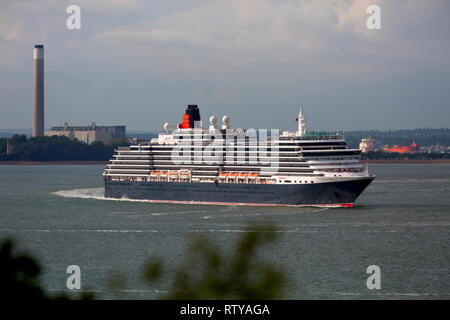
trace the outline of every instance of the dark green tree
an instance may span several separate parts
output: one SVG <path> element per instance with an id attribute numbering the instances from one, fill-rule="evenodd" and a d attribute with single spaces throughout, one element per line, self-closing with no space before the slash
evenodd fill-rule
<path id="1" fill-rule="evenodd" d="M 105 161 L 110 159 L 115 148 L 120 145 L 121 146 L 129 144 L 125 139 L 114 141 L 111 144 L 105 145 L 101 142 L 97 141 L 90 144 L 86 144 L 76 139 L 72 140 L 64 136 L 55 136 L 33 137 L 27 140 L 26 135 L 14 135 L 11 139 L 11 143 L 13 147 L 13 153 L 6 156 L 6 141 L 4 148 L 2 142 L 0 142 L 0 155 L 0 160 L 27 161 L 71 161 L 84 160 Z"/>
<path id="2" fill-rule="evenodd" d="M 7 143 L 6 138 L 0 138 L 0 154 L 6 153 L 7 149 Z"/>
<path id="3" fill-rule="evenodd" d="M 14 243 L 11 239 L 6 239 L 0 243 L 0 286 L 1 290 L 0 297 L 1 301 L 10 300 L 43 300 L 47 299 L 66 300 L 71 298 L 64 294 L 58 294 L 52 297 L 43 290 L 40 280 L 41 267 L 35 258 L 28 254 L 15 252 Z M 93 299 L 94 297 L 91 293 L 85 292 L 81 292 L 76 299 Z"/>
<path id="4" fill-rule="evenodd" d="M 247 231 L 238 239 L 230 252 L 218 246 L 211 238 L 201 235 L 195 237 L 187 250 L 187 254 L 177 267 L 172 278 L 171 288 L 168 295 L 161 298 L 168 299 L 247 299 L 251 300 L 260 299 L 276 299 L 281 298 L 286 284 L 286 278 L 285 273 L 272 263 L 261 258 L 261 250 L 263 246 L 274 241 L 277 233 L 273 226 L 260 226 Z M 143 275 L 146 282 L 151 285 L 163 277 L 165 270 L 164 262 L 160 259 L 156 259 L 146 265 Z"/>
<path id="5" fill-rule="evenodd" d="M 45 295 L 40 286 L 39 281 L 39 276 L 41 268 L 37 261 L 31 256 L 24 254 L 14 254 L 14 245 L 11 239 L 7 239 L 0 245 L 0 272 L 1 294 L 5 296 L 2 298 L 15 299 L 44 299 Z"/>
<path id="6" fill-rule="evenodd" d="M 174 271 L 168 271 L 162 259 L 152 259 L 143 268 L 143 278 L 146 283 L 152 286 L 166 277 L 169 281 L 169 293 L 160 298 L 167 299 L 242 299 L 253 300 L 282 298 L 287 282 L 285 273 L 279 267 L 263 258 L 262 249 L 276 239 L 277 232 L 273 226 L 259 226 L 248 230 L 239 237 L 231 248 L 226 249 L 218 245 L 209 237 L 202 235 L 195 236 L 188 247 L 185 255 L 180 264 L 176 266 Z M 48 295 L 42 288 L 39 277 L 41 268 L 36 259 L 26 254 L 16 254 L 12 240 L 8 239 L 0 244 L 0 280 L 3 300 L 20 300 L 67 299 L 74 298 L 63 294 L 52 296 Z M 116 290 L 125 288 L 126 279 L 122 275 L 117 275 L 111 279 L 110 287 Z M 94 299 L 93 295 L 83 291 L 76 299 Z"/>

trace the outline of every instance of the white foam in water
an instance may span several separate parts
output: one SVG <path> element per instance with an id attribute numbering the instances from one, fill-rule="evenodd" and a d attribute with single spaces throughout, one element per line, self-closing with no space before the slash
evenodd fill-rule
<path id="1" fill-rule="evenodd" d="M 91 199 L 106 200 L 110 200 L 109 198 L 105 198 L 104 195 L 104 188 L 86 188 L 82 189 L 62 190 L 54 192 L 53 193 L 53 194 L 67 198 L 78 198 Z M 114 199 L 117 200 L 121 200 L 119 199 Z"/>
<path id="2" fill-rule="evenodd" d="M 126 197 L 118 198 L 108 198 L 104 196 L 104 190 L 103 186 L 98 188 L 89 188 L 66 190 L 62 190 L 54 192 L 52 194 L 66 198 L 71 198 L 94 199 L 98 200 L 119 201 L 135 202 L 148 203 L 168 203 L 164 201 L 158 201 L 142 199 L 131 199 Z M 335 206 L 331 205 L 326 207 L 304 206 L 287 205 L 282 207 L 290 207 L 302 210 L 302 211 L 317 212 L 317 213 L 325 211 Z M 221 206 L 224 206 L 224 209 L 218 211 L 234 211 L 234 208 L 238 206 L 234 204 L 228 205 L 224 203 L 220 203 Z M 182 204 L 209 205 L 215 205 L 215 203 L 187 202 L 183 202 Z M 269 215 L 273 213 L 262 214 L 258 212 L 252 215 Z M 185 211 L 188 213 L 199 212 L 203 212 L 203 210 L 198 211 Z M 153 213 L 153 215 L 157 215 L 160 213 Z M 287 215 L 293 212 L 286 212 Z M 176 212 L 179 213 L 185 213 L 183 212 Z M 340 207 L 337 204 L 336 207 Z M 277 207 L 276 205 L 273 207 Z M 315 208 L 312 210 L 310 209 Z"/>
<path id="3" fill-rule="evenodd" d="M 126 197 L 118 198 L 108 198 L 104 196 L 104 188 L 100 187 L 101 188 L 85 188 L 81 189 L 63 190 L 53 192 L 53 194 L 67 198 L 72 198 L 93 199 L 100 200 L 117 201 L 140 202 L 152 202 L 144 199 L 131 199 Z"/>
<path id="4" fill-rule="evenodd" d="M 89 188 L 66 190 L 62 190 L 54 192 L 52 194 L 66 198 L 96 199 L 97 200 L 120 201 L 134 202 L 149 203 L 155 203 L 154 201 L 142 199 L 131 199 L 126 197 L 120 198 L 108 198 L 104 196 L 104 190 L 103 186 L 98 188 Z M 190 210 L 188 211 L 164 212 L 160 212 L 152 213 L 153 216 L 179 213 L 188 213 L 203 212 L 206 210 L 198 210 L 194 211 Z M 223 210 L 218 211 L 226 211 L 230 208 L 226 208 Z M 191 203 L 194 204 L 202 204 L 200 203 Z"/>

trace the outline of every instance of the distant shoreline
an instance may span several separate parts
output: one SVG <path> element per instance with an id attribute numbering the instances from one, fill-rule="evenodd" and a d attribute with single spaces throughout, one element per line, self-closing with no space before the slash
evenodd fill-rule
<path id="1" fill-rule="evenodd" d="M 0 165 L 106 165 L 108 161 L 0 161 Z"/>
<path id="2" fill-rule="evenodd" d="M 427 164 L 446 163 L 450 163 L 450 159 L 432 159 L 424 160 L 410 159 L 412 160 L 405 159 L 401 159 L 399 160 L 369 160 L 369 164 L 399 164 L 403 163 L 410 164 L 416 163 L 417 164 Z M 362 160 L 363 162 L 366 160 Z"/>
<path id="3" fill-rule="evenodd" d="M 0 165 L 106 165 L 108 161 L 0 161 Z M 439 159 L 419 160 L 413 159 L 415 160 L 408 160 L 402 159 L 400 160 L 368 160 L 369 164 L 429 164 L 450 163 L 450 159 Z M 363 163 L 367 160 L 362 160 Z"/>

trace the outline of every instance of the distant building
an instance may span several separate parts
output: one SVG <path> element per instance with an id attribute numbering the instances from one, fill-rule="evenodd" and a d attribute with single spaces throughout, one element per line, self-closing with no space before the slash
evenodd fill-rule
<path id="1" fill-rule="evenodd" d="M 360 149 L 362 153 L 367 153 L 370 151 L 375 151 L 375 142 L 373 138 L 366 138 L 362 139 L 360 144 L 359 145 L 359 149 Z"/>
<path id="2" fill-rule="evenodd" d="M 100 141 L 106 144 L 110 139 L 126 138 L 126 126 L 118 125 L 120 126 L 97 126 L 94 121 L 91 126 L 69 126 L 67 122 L 62 126 L 51 127 L 51 130 L 45 132 L 45 136 L 51 136 L 55 135 L 60 136 L 65 136 L 72 140 L 76 138 L 78 140 L 89 144 L 95 141 Z"/>
<path id="3" fill-rule="evenodd" d="M 6 138 L 6 148 L 7 146 L 6 154 L 8 155 L 14 152 L 14 150 L 13 145 L 12 145 L 10 140 L 12 140 L 8 138 L 7 140 Z"/>
<path id="4" fill-rule="evenodd" d="M 417 153 L 415 152 L 419 151 L 419 146 L 414 142 L 410 145 L 412 146 L 398 146 L 400 145 L 389 146 L 385 145 L 383 149 L 383 151 L 388 152 L 407 153 Z"/>
<path id="5" fill-rule="evenodd" d="M 450 146 L 442 145 L 438 143 L 438 144 L 427 146 L 421 146 L 419 152 L 426 153 L 450 153 Z"/>

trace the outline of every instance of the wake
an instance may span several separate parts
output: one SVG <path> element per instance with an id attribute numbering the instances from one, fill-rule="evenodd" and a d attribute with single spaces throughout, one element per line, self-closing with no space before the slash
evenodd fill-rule
<path id="1" fill-rule="evenodd" d="M 52 194 L 66 198 L 80 198 L 87 199 L 108 200 L 120 200 L 122 199 L 118 199 L 108 198 L 104 197 L 104 188 L 100 187 L 98 188 L 85 188 L 81 189 L 63 190 L 57 191 L 52 193 Z"/>
<path id="2" fill-rule="evenodd" d="M 228 211 L 226 210 L 234 211 L 233 208 L 244 206 L 245 207 L 262 207 L 257 205 L 235 204 L 223 203 L 191 201 L 183 201 L 177 202 L 166 200 L 135 199 L 127 198 L 129 197 L 115 198 L 104 197 L 104 187 L 99 187 L 97 188 L 87 188 L 67 190 L 62 190 L 51 193 L 64 198 L 93 199 L 97 200 L 118 201 L 127 202 L 150 203 L 191 205 L 213 205 L 222 206 L 226 209 L 219 211 Z M 319 206 L 310 205 L 312 206 L 280 205 L 274 205 L 269 208 L 277 209 L 284 208 L 300 209 L 302 212 L 306 210 L 319 213 L 335 207 L 334 205 L 325 206 L 317 205 Z M 335 206 L 339 208 L 339 205 Z"/>

